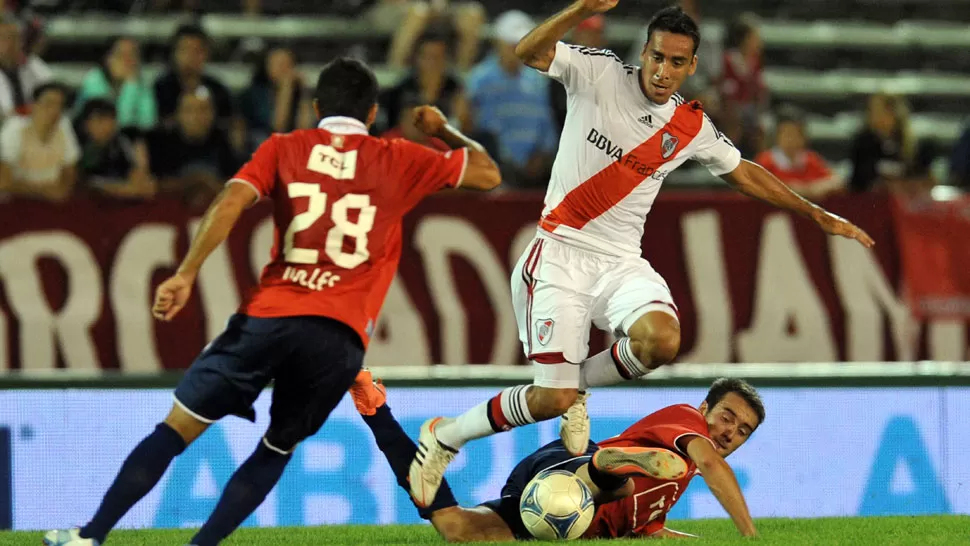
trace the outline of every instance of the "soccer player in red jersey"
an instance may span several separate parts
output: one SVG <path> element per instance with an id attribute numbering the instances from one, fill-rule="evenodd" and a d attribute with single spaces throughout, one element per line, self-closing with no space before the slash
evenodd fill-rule
<path id="1" fill-rule="evenodd" d="M 597 510 L 583 538 L 666 537 L 693 536 L 666 528 L 666 516 L 682 495 L 693 477 L 700 474 L 743 536 L 753 536 L 757 533 L 737 480 L 725 458 L 746 442 L 765 417 L 764 403 L 754 388 L 743 380 L 723 378 L 715 381 L 699 407 L 683 404 L 666 407 L 639 420 L 618 436 L 596 443 L 590 442 L 584 455 L 574 456 L 559 439 L 541 448 L 521 461 L 510 474 L 499 498 L 471 508 L 459 507 L 445 479 L 428 508 L 415 503 L 422 517 L 431 521 L 439 534 L 449 542 L 526 540 L 532 538 L 522 522 L 519 509 L 521 497 L 528 483 L 539 473 L 552 469 L 572 471 L 590 487 Z M 369 371 L 363 369 L 350 391 L 356 406 L 391 466 L 400 486 L 409 491 L 408 473 L 411 460 L 419 450 L 391 414 L 383 385 L 373 382 Z"/>
<path id="2" fill-rule="evenodd" d="M 276 484 L 298 443 L 317 432 L 360 372 L 365 351 L 387 291 L 395 275 L 401 251 L 401 217 L 432 192 L 452 187 L 489 191 L 500 183 L 499 169 L 482 146 L 448 125 L 440 110 L 425 106 L 414 110 L 417 128 L 446 142 L 453 150 L 443 154 L 405 140 L 384 140 L 367 135 L 376 116 L 378 87 L 374 73 L 360 61 L 339 58 L 326 66 L 319 75 L 314 102 L 319 128 L 273 135 L 258 148 L 251 160 L 232 178 L 207 211 L 200 230 L 176 273 L 159 286 L 152 312 L 157 319 L 169 321 L 187 304 L 197 274 L 207 256 L 226 239 L 243 210 L 262 198 L 273 200 L 274 248 L 257 287 L 229 322 L 225 331 L 203 350 L 176 388 L 171 413 L 129 455 L 91 522 L 79 529 L 52 531 L 43 538 L 48 546 L 99 546 L 125 513 L 157 484 L 170 462 L 217 420 L 232 414 L 255 420 L 252 404 L 272 379 L 274 383 L 270 425 L 260 444 L 229 481 L 212 515 L 192 540 L 193 546 L 215 546 L 241 524 L 260 504 Z"/>

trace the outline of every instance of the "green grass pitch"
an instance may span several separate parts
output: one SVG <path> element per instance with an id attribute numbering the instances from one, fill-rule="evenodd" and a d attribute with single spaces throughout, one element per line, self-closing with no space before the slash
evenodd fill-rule
<path id="1" fill-rule="evenodd" d="M 764 519 L 756 521 L 761 537 L 754 541 L 740 538 L 729 520 L 711 520 L 671 522 L 670 528 L 699 535 L 701 539 L 687 543 L 718 544 L 750 544 L 788 546 L 819 545 L 945 545 L 970 544 L 970 516 L 925 516 L 914 517 L 799 519 Z M 381 544 L 386 545 L 444 543 L 429 526 L 336 526 L 297 528 L 242 529 L 222 544 L 228 546 L 258 545 L 263 546 L 295 546 Z M 192 536 L 192 530 L 146 530 L 142 531 L 117 531 L 111 535 L 108 545 L 133 546 L 184 545 Z M 42 532 L 1 532 L 0 546 L 41 545 Z M 604 544 L 602 540 L 592 541 L 576 541 L 572 544 Z"/>

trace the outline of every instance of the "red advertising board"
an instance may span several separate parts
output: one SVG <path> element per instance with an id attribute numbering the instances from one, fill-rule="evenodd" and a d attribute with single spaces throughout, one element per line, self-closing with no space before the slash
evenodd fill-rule
<path id="1" fill-rule="evenodd" d="M 914 314 L 919 317 L 947 317 L 964 320 L 970 317 L 970 245 L 966 239 L 970 231 L 970 196 L 947 201 L 917 200 L 893 200 L 893 212 L 897 227 L 903 279 L 903 291 Z"/>
<path id="2" fill-rule="evenodd" d="M 850 241 L 828 237 L 809 222 L 732 193 L 664 192 L 645 225 L 644 255 L 668 281 L 682 316 L 682 362 L 815 362 L 935 359 L 966 360 L 968 337 L 966 320 L 915 321 L 901 295 L 899 255 L 890 203 L 880 196 L 841 197 L 825 203 L 828 208 L 855 221 L 878 241 L 871 252 Z M 82 200 L 60 206 L 38 203 L 0 204 L 0 369 L 120 369 L 134 373 L 186 367 L 207 341 L 216 335 L 254 281 L 270 250 L 273 229 L 264 204 L 247 212 L 225 245 L 214 253 L 202 271 L 191 305 L 172 323 L 155 322 L 149 312 L 153 287 L 173 270 L 199 220 L 198 214 L 173 201 L 128 205 Z M 404 254 L 368 357 L 370 365 L 511 364 L 523 362 L 510 302 L 509 271 L 532 235 L 542 204 L 540 195 L 508 193 L 482 196 L 455 192 L 428 199 L 405 222 Z M 602 334 L 591 337 L 591 351 L 598 351 L 608 342 Z"/>

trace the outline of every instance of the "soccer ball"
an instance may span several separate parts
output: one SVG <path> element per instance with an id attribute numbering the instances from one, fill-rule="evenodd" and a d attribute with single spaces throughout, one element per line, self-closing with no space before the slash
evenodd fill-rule
<path id="1" fill-rule="evenodd" d="M 547 470 L 538 474 L 527 484 L 520 501 L 520 516 L 526 528 L 536 538 L 542 540 L 575 539 L 581 536 L 589 526 L 595 513 L 594 503 L 591 491 L 575 474 L 562 470 Z"/>

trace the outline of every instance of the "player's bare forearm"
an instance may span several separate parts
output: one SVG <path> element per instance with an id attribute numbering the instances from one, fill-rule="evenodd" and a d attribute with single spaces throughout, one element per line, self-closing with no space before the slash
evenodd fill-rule
<path id="1" fill-rule="evenodd" d="M 813 218 L 817 215 L 824 212 L 820 207 L 803 198 L 773 175 L 758 164 L 744 160 L 743 159 L 737 169 L 721 177 L 737 190 L 744 194 L 766 202 L 780 208 L 790 210 L 808 218 Z"/>
<path id="2" fill-rule="evenodd" d="M 687 453 L 701 472 L 704 480 L 713 494 L 732 519 L 742 536 L 755 536 L 757 533 L 741 490 L 733 471 L 709 441 L 705 438 L 698 437 L 691 440 L 687 447 Z"/>
<path id="3" fill-rule="evenodd" d="M 487 150 L 481 144 L 467 136 L 458 129 L 446 123 L 434 136 L 446 143 L 452 149 L 457 149 L 465 147 L 480 153 L 487 155 Z"/>
<path id="4" fill-rule="evenodd" d="M 192 242 L 188 252 L 178 269 L 177 274 L 194 279 L 197 275 L 204 262 L 214 249 L 218 247 L 228 236 L 243 211 L 254 201 L 255 195 L 252 189 L 248 185 L 235 183 L 227 185 L 217 196 L 206 212 L 196 235 Z"/>
<path id="5" fill-rule="evenodd" d="M 592 10 L 588 9 L 582 0 L 577 0 L 569 6 L 547 19 L 519 41 L 515 49 L 515 53 L 525 64 L 543 71 L 548 71 L 555 54 L 556 43 L 562 39 L 569 31 L 585 19 L 595 14 Z"/>
<path id="6" fill-rule="evenodd" d="M 778 207 L 795 212 L 814 221 L 827 233 L 857 240 L 864 246 L 868 248 L 874 245 L 872 238 L 864 231 L 841 217 L 833 214 L 803 198 L 758 164 L 743 159 L 739 166 L 732 172 L 721 177 L 740 192 Z"/>
<path id="7" fill-rule="evenodd" d="M 701 471 L 707 485 L 722 506 L 726 510 L 740 532 L 744 536 L 755 536 L 757 533 L 739 485 L 731 468 L 722 458 L 720 461 L 713 462 Z"/>

